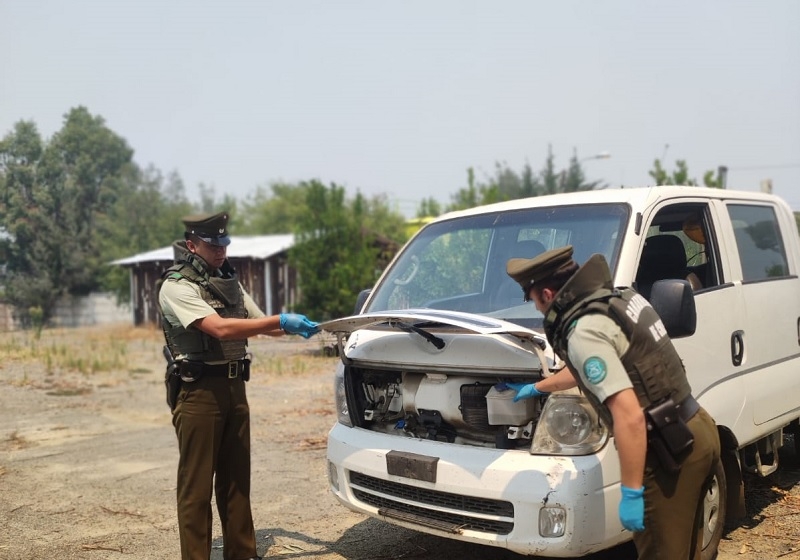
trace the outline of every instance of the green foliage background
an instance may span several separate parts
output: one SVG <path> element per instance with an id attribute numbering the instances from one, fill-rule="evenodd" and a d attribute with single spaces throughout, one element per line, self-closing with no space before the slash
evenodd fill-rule
<path id="1" fill-rule="evenodd" d="M 50 319 L 56 301 L 65 294 L 80 295 L 99 290 L 115 292 L 120 300 L 130 299 L 128 270 L 109 265 L 110 261 L 168 245 L 182 236 L 181 217 L 193 213 L 226 210 L 231 214 L 230 229 L 237 235 L 295 233 L 297 242 L 288 257 L 299 273 L 301 298 L 297 311 L 320 320 L 351 314 L 358 291 L 371 287 L 396 248 L 411 234 L 403 215 L 393 208 L 385 195 L 367 198 L 357 192 L 351 197 L 342 186 L 311 180 L 295 184 L 280 182 L 258 187 L 242 201 L 228 195 L 218 198 L 213 187 L 199 184 L 199 201 L 189 201 L 182 178 L 175 172 L 166 175 L 152 166 L 142 169 L 134 163 L 134 151 L 124 139 L 106 126 L 104 119 L 79 106 L 65 114 L 62 128 L 49 139 L 42 138 L 34 121 L 20 121 L 0 141 L 0 263 L 5 265 L 0 281 L 3 298 L 14 305 L 17 316 L 25 325 L 40 327 Z M 537 174 L 527 163 L 519 173 L 497 162 L 493 175 L 478 180 L 472 168 L 467 170 L 466 186 L 457 189 L 445 207 L 432 197 L 420 202 L 417 217 L 427 217 L 484 204 L 539 195 L 605 188 L 599 181 L 587 181 L 576 152 L 565 169 L 557 171 L 551 149 Z M 658 183 L 692 184 L 684 161 L 673 174 L 666 173 L 657 159 L 651 174 Z M 715 180 L 707 173 L 706 185 Z"/>

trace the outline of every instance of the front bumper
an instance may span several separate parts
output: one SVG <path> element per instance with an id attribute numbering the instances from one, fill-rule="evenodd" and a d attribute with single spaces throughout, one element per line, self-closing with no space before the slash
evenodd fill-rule
<path id="1" fill-rule="evenodd" d="M 630 539 L 631 535 L 620 526 L 617 511 L 619 500 L 619 467 L 617 455 L 610 444 L 595 454 L 582 457 L 536 456 L 522 450 L 489 449 L 388 435 L 337 424 L 329 432 L 327 451 L 332 491 L 343 504 L 351 509 L 399 525 L 440 536 L 506 548 L 520 554 L 556 557 L 577 557 L 613 546 Z M 435 483 L 388 474 L 386 454 L 392 450 L 438 458 Z M 545 537 L 540 534 L 540 512 L 545 508 L 561 508 L 564 513 L 562 535 Z"/>

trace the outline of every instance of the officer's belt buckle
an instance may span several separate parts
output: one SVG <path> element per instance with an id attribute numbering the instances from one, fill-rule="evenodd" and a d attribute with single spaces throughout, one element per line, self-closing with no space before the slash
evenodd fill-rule
<path id="1" fill-rule="evenodd" d="M 228 377 L 229 379 L 233 379 L 238 377 L 238 368 L 239 364 L 238 360 L 233 362 L 229 362 L 228 365 Z"/>

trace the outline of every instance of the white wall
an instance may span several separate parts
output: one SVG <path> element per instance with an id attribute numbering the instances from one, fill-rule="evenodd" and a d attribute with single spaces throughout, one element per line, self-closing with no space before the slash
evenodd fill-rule
<path id="1" fill-rule="evenodd" d="M 86 296 L 66 296 L 57 302 L 52 318 L 48 326 L 57 327 L 79 327 L 126 322 L 132 324 L 132 310 L 129 304 L 118 305 L 114 294 L 104 293 L 93 293 Z"/>

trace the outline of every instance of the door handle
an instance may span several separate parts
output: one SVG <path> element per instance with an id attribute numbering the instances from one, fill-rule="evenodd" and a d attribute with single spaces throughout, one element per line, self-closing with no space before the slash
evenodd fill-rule
<path id="1" fill-rule="evenodd" d="M 744 342 L 743 337 L 745 332 L 741 330 L 737 330 L 732 333 L 731 338 L 731 348 L 732 362 L 734 366 L 742 365 L 744 353 Z"/>

